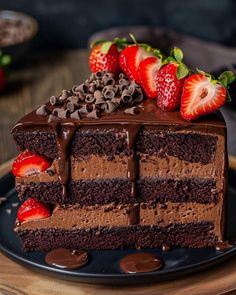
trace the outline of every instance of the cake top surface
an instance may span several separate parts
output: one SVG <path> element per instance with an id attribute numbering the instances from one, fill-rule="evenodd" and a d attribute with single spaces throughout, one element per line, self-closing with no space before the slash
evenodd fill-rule
<path id="1" fill-rule="evenodd" d="M 15 126 L 15 128 L 20 126 L 55 125 L 80 125 L 84 126 L 89 125 L 137 124 L 142 125 L 170 125 L 193 126 L 209 126 L 224 127 L 225 123 L 222 115 L 218 112 L 212 113 L 197 120 L 189 122 L 182 118 L 179 111 L 164 111 L 157 107 L 156 101 L 148 99 L 145 94 L 140 85 L 129 79 L 122 73 L 117 76 L 111 73 L 105 71 L 100 73 L 92 74 L 82 85 L 75 85 L 69 90 L 62 90 L 61 94 L 57 96 L 52 96 L 48 102 L 42 105 L 22 118 Z"/>

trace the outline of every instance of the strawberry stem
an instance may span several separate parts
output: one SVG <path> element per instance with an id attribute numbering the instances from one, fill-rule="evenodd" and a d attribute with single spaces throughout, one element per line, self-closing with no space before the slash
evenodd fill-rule
<path id="1" fill-rule="evenodd" d="M 137 46 L 138 43 L 136 39 L 132 33 L 129 33 L 129 35 L 134 44 L 136 44 Z"/>

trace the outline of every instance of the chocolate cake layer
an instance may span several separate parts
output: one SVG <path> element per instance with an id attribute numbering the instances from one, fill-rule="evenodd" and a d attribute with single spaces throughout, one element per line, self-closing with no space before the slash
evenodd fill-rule
<path id="1" fill-rule="evenodd" d="M 213 202 L 217 204 L 218 198 L 218 194 L 223 191 L 217 190 L 216 185 L 216 181 L 212 179 L 188 178 L 176 179 L 150 178 L 137 180 L 137 186 L 139 193 L 139 200 L 145 202 L 150 201 L 164 203 L 168 201 L 177 202 L 195 202 L 204 204 L 208 204 Z"/>
<path id="2" fill-rule="evenodd" d="M 171 130 L 165 130 L 163 126 L 161 131 L 157 131 L 157 129 L 153 126 L 142 130 L 141 131 L 137 141 L 137 151 L 148 155 L 159 154 L 163 157 L 170 156 L 174 156 L 182 160 L 190 162 L 199 162 L 205 164 L 210 162 L 214 159 L 216 150 L 217 138 L 216 136 L 202 134 L 198 134 L 193 132 L 184 132 L 182 131 L 174 132 Z"/>
<path id="3" fill-rule="evenodd" d="M 113 179 L 79 180 L 70 182 L 68 188 L 70 193 L 69 196 L 63 196 L 62 191 L 62 187 L 59 181 L 53 182 L 44 182 L 16 183 L 16 189 L 18 192 L 20 199 L 28 198 L 32 196 L 46 203 L 73 204 L 87 205 L 106 204 L 113 202 L 121 204 L 143 202 L 164 203 L 169 201 L 176 202 L 194 202 L 203 204 L 216 203 L 218 202 L 218 197 L 222 190 L 216 188 L 216 180 L 208 179 L 200 179 L 187 178 L 179 179 L 153 178 L 141 179 L 137 181 L 137 195 L 132 197 L 131 192 L 132 187 L 130 180 L 115 178 Z"/>
<path id="4" fill-rule="evenodd" d="M 157 154 L 162 157 L 173 156 L 181 160 L 193 163 L 201 163 L 206 164 L 212 161 L 215 157 L 217 141 L 217 136 L 191 132 L 186 127 L 176 133 L 174 130 L 165 130 L 165 126 L 146 126 L 141 128 L 134 148 L 138 154 L 143 153 L 149 155 Z M 86 157 L 90 155 L 106 155 L 110 160 L 116 155 L 128 155 L 131 153 L 127 143 L 127 132 L 123 126 L 116 127 L 109 125 L 101 128 L 89 126 L 90 127 L 78 127 L 71 141 L 71 155 L 77 158 Z M 33 152 L 43 155 L 51 159 L 59 157 L 56 147 L 56 136 L 49 127 L 46 133 L 45 127 L 40 131 L 33 131 L 31 127 L 14 129 L 13 136 L 20 150 L 28 149 Z M 54 148 L 50 149 L 51 145 Z"/>
<path id="5" fill-rule="evenodd" d="M 43 228 L 41 229 L 22 229 L 17 232 L 22 244 L 23 249 L 27 251 L 48 251 L 55 248 L 82 249 L 94 250 L 109 249 L 138 248 L 148 248 L 161 247 L 163 244 L 171 246 L 192 247 L 207 247 L 214 246 L 218 241 L 217 237 L 212 233 L 213 225 L 211 222 L 197 222 L 199 223 L 179 224 L 171 224 L 165 227 L 155 226 L 137 226 L 137 225 L 121 227 L 109 227 L 111 226 L 90 228 L 74 229 Z"/>

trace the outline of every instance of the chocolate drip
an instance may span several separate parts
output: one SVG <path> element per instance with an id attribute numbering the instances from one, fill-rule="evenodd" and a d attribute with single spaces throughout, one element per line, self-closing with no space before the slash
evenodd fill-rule
<path id="1" fill-rule="evenodd" d="M 58 248 L 58 249 L 53 250 L 48 253 L 45 258 L 46 263 L 50 265 L 65 269 L 76 269 L 81 267 L 85 265 L 88 261 L 88 254 L 86 251 L 80 250 L 79 251 L 75 250 L 71 250 L 62 248 Z"/>
<path id="2" fill-rule="evenodd" d="M 55 131 L 56 132 L 56 136 L 58 152 L 59 168 L 58 172 L 58 176 L 62 186 L 62 192 L 63 198 L 65 198 L 67 194 L 67 185 L 70 179 L 70 161 L 69 152 L 68 148 L 72 138 L 76 129 L 75 125 L 71 124 L 66 125 L 58 124 L 58 125 Z"/>
<path id="3" fill-rule="evenodd" d="M 120 260 L 120 267 L 124 273 L 135 273 L 150 272 L 155 270 L 159 270 L 163 265 L 163 263 L 162 259 L 150 253 L 135 253 L 126 256 Z"/>
<path id="4" fill-rule="evenodd" d="M 137 194 L 136 181 L 138 177 L 138 172 L 137 161 L 135 155 L 135 150 L 134 148 L 137 136 L 140 130 L 141 126 L 142 125 L 136 124 L 132 124 L 125 126 L 127 133 L 127 140 L 130 151 L 131 149 L 131 154 L 128 160 L 128 167 L 127 176 L 128 180 L 132 183 L 131 190 L 131 196 L 133 200 L 135 198 Z M 137 205 L 131 205 L 129 209 L 129 225 L 139 224 L 139 206 Z"/>

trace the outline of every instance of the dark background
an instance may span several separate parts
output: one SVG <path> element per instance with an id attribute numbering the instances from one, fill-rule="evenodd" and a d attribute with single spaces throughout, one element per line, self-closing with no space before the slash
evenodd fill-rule
<path id="1" fill-rule="evenodd" d="M 164 28 L 168 28 L 197 37 L 231 46 L 236 46 L 236 1 L 232 0 L 161 0 L 157 1 L 151 0 L 89 0 L 81 1 L 77 0 L 0 0 L 0 8 L 4 9 L 19 10 L 30 14 L 36 18 L 40 25 L 40 31 L 37 37 L 36 46 L 40 48 L 69 48 L 86 47 L 89 36 L 95 32 L 113 26 L 136 25 L 144 25 L 159 26 Z"/>

